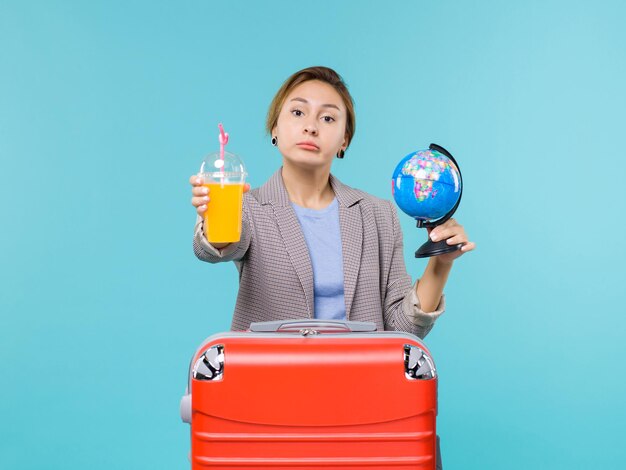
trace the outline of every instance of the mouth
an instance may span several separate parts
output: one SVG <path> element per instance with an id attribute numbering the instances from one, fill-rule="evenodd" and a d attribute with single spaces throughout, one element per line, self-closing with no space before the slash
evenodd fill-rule
<path id="1" fill-rule="evenodd" d="M 296 145 L 299 147 L 306 150 L 312 150 L 316 151 L 319 150 L 319 147 L 312 142 L 301 142 Z"/>

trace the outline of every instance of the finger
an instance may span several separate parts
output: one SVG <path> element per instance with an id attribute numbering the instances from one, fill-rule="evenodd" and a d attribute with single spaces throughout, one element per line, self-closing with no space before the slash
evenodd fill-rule
<path id="1" fill-rule="evenodd" d="M 203 178 L 197 175 L 192 175 L 189 180 L 190 184 L 193 186 L 200 186 L 204 183 Z"/>
<path id="2" fill-rule="evenodd" d="M 448 238 L 454 234 L 465 232 L 463 226 L 459 224 L 455 219 L 452 218 L 442 224 L 437 226 L 433 230 L 435 234 L 439 239 Z"/>
<path id="3" fill-rule="evenodd" d="M 203 216 L 204 216 L 205 213 L 207 208 L 206 205 L 202 205 L 202 206 L 197 207 L 197 211 L 198 215 Z"/>
<path id="4" fill-rule="evenodd" d="M 464 234 L 459 234 L 446 239 L 446 243 L 450 245 L 453 245 L 461 243 L 466 243 L 467 239 Z"/>
<path id="5" fill-rule="evenodd" d="M 438 226 L 430 233 L 430 238 L 434 241 L 444 240 L 457 235 L 464 234 L 464 229 L 460 226 L 454 226 L 445 228 L 444 226 Z"/>
<path id="6" fill-rule="evenodd" d="M 191 198 L 191 202 L 194 207 L 198 208 L 203 205 L 206 205 L 210 200 L 210 198 L 206 196 L 202 196 L 204 197 L 193 197 Z"/>
<path id="7" fill-rule="evenodd" d="M 208 195 L 209 193 L 209 188 L 202 186 L 194 186 L 192 189 L 192 194 L 199 197 Z"/>
<path id="8" fill-rule="evenodd" d="M 457 221 L 453 218 L 452 217 L 438 227 L 448 228 L 452 227 L 457 226 L 459 225 Z"/>
<path id="9" fill-rule="evenodd" d="M 462 246 L 464 247 L 461 247 L 461 251 L 465 253 L 473 250 L 476 248 L 476 244 L 473 242 L 467 242 L 467 243 Z"/>
<path id="10" fill-rule="evenodd" d="M 243 192 L 245 193 L 249 191 L 251 187 L 249 183 L 245 183 L 244 185 Z"/>

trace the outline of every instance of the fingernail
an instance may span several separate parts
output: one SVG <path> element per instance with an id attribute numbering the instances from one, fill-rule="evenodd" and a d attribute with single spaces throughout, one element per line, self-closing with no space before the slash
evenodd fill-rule
<path id="1" fill-rule="evenodd" d="M 203 188 L 202 193 L 204 194 L 208 194 L 208 188 Z"/>
<path id="2" fill-rule="evenodd" d="M 209 200 L 209 197 L 205 197 L 202 199 L 206 202 L 209 202 L 210 198 Z"/>
<path id="3" fill-rule="evenodd" d="M 202 184 L 201 183 L 201 181 L 198 177 L 198 179 L 196 179 L 195 183 L 198 185 Z"/>
<path id="4" fill-rule="evenodd" d="M 431 232 L 430 237 L 432 241 L 437 241 L 438 239 L 437 235 Z"/>

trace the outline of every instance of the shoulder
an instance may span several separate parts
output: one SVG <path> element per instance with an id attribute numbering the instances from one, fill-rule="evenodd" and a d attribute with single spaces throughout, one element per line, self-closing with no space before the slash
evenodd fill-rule
<path id="1" fill-rule="evenodd" d="M 393 250 L 394 242 L 398 236 L 401 236 L 401 230 L 397 214 L 395 205 L 392 201 L 378 197 L 361 190 L 358 190 L 363 198 L 358 202 L 363 223 L 363 232 L 375 237 L 378 241 L 379 246 L 385 253 L 389 253 Z"/>
<path id="2" fill-rule="evenodd" d="M 384 199 L 371 194 L 361 190 L 357 190 L 362 196 L 362 202 L 378 210 L 389 212 L 392 208 L 392 204 L 390 200 Z"/>
<path id="3" fill-rule="evenodd" d="M 364 192 L 364 197 L 360 202 L 361 206 L 361 210 L 364 220 L 368 218 L 373 219 L 373 226 L 375 226 L 379 236 L 392 237 L 399 231 L 399 222 L 395 206 L 392 202 Z"/>
<path id="4" fill-rule="evenodd" d="M 348 186 L 332 175 L 331 176 L 331 184 L 339 200 L 343 205 L 348 206 L 358 203 L 363 207 L 376 211 L 377 214 L 391 214 L 393 207 L 390 201 L 378 197 L 359 189 Z"/>
<path id="5" fill-rule="evenodd" d="M 259 208 L 264 205 L 268 204 L 268 198 L 264 186 L 266 185 L 262 185 L 262 186 L 250 189 L 248 192 L 244 193 L 243 198 L 244 205 L 247 205 L 251 208 Z"/>
<path id="6" fill-rule="evenodd" d="M 395 209 L 393 205 L 390 200 L 385 199 L 375 196 L 364 191 L 358 191 L 362 193 L 363 197 L 360 203 L 365 207 L 369 208 L 374 211 L 377 216 L 382 217 L 391 217 Z"/>
<path id="7" fill-rule="evenodd" d="M 381 198 L 359 189 L 350 187 L 342 183 L 338 182 L 335 186 L 340 190 L 347 204 L 358 203 L 361 209 L 364 219 L 373 218 L 373 222 L 380 227 L 381 225 L 387 227 L 394 226 L 397 222 L 397 212 L 394 204 L 389 200 Z M 345 197 L 346 194 L 350 194 L 348 198 Z"/>

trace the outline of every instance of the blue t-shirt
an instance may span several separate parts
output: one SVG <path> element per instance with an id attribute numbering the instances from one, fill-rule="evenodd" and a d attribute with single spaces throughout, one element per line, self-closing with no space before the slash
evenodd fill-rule
<path id="1" fill-rule="evenodd" d="M 338 203 L 336 197 L 327 208 L 319 210 L 304 208 L 292 203 L 292 205 L 300 223 L 308 247 L 311 260 L 314 278 L 314 317 L 320 319 L 346 320 L 344 290 L 342 249 L 339 221 Z"/>

